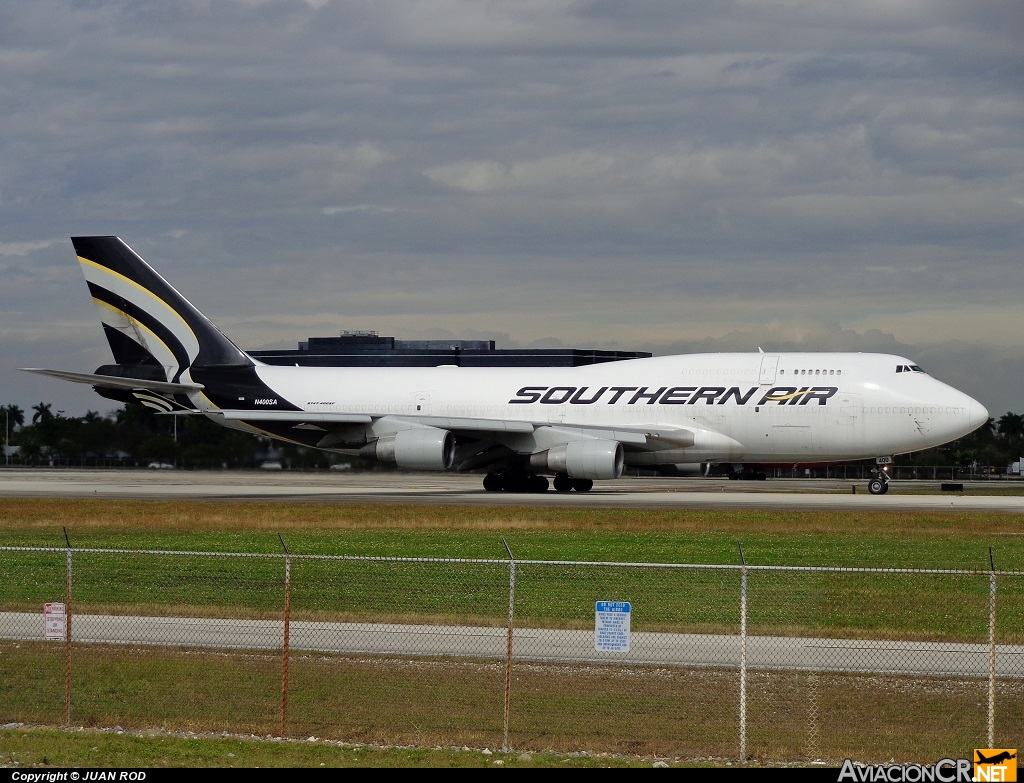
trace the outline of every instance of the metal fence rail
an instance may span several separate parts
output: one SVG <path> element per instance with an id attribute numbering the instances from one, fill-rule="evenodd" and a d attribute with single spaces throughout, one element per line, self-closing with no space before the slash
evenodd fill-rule
<path id="1" fill-rule="evenodd" d="M 1020 747 L 1024 738 L 1024 573 L 1007 571 L 762 566 L 741 562 L 725 565 L 543 561 L 495 560 L 230 553 L 0 547 L 0 722 L 60 722 L 86 725 L 161 726 L 405 744 L 777 759 L 932 760 L 972 747 Z"/>

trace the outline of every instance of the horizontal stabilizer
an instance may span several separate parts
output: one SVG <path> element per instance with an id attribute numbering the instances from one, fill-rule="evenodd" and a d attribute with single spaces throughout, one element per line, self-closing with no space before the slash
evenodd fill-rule
<path id="1" fill-rule="evenodd" d="M 143 389 L 170 394 L 184 394 L 205 389 L 202 384 L 194 383 L 179 383 L 146 379 L 139 379 L 36 368 L 19 368 L 23 371 L 49 376 L 77 383 L 82 383 L 101 388 L 120 389 Z"/>

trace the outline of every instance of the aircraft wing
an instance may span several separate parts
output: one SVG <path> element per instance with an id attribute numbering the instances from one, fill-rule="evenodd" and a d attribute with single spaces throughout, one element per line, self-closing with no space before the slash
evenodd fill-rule
<path id="1" fill-rule="evenodd" d="M 186 394 L 190 392 L 199 391 L 205 388 L 203 384 L 193 383 L 179 383 L 164 381 L 120 377 L 36 368 L 19 368 L 23 371 L 54 377 L 68 381 L 87 384 L 94 387 L 125 390 L 146 389 L 167 394 Z"/>
<path id="2" fill-rule="evenodd" d="M 327 424 L 371 424 L 375 417 L 368 414 L 349 414 L 321 412 L 265 410 L 227 409 L 202 411 L 208 415 L 231 421 L 237 421 L 291 424 L 297 426 L 304 424 L 312 425 Z"/>
<path id="3" fill-rule="evenodd" d="M 320 428 L 328 429 L 333 425 L 371 424 L 384 418 L 398 429 L 417 427 L 434 427 L 470 438 L 485 440 L 511 434 L 531 434 L 542 429 L 554 432 L 563 432 L 568 439 L 601 438 L 618 441 L 628 446 L 643 449 L 685 448 L 694 445 L 695 433 L 690 429 L 659 427 L 587 427 L 539 422 L 461 417 L 381 415 L 294 411 L 236 409 L 207 412 L 211 415 L 234 421 L 289 424 L 295 427 L 311 429 Z"/>
<path id="4" fill-rule="evenodd" d="M 329 432 L 333 429 L 355 425 L 369 425 L 386 418 L 397 430 L 420 427 L 432 427 L 450 431 L 463 438 L 482 441 L 499 441 L 510 435 L 530 435 L 544 429 L 549 437 L 564 434 L 567 441 L 592 438 L 614 440 L 633 450 L 657 450 L 686 448 L 694 445 L 696 432 L 687 428 L 618 426 L 614 427 L 584 426 L 548 422 L 460 417 L 382 415 L 322 412 L 239 409 L 224 409 L 213 411 L 183 410 L 159 412 L 194 415 L 202 413 L 229 421 L 241 421 L 269 425 L 283 425 L 296 429 Z M 183 394 L 203 390 L 205 385 L 197 383 L 181 383 L 36 368 L 20 368 L 25 371 L 101 388 L 128 390 L 144 389 L 163 394 Z"/>
<path id="5" fill-rule="evenodd" d="M 385 418 L 397 424 L 405 423 L 408 427 L 426 426 L 449 430 L 458 433 L 476 433 L 480 436 L 486 433 L 497 432 L 529 433 L 534 431 L 534 425 L 527 422 L 451 417 L 405 417 L 390 415 L 352 414 L 340 413 L 268 410 L 238 410 L 207 411 L 208 414 L 230 420 L 252 422 L 304 424 L 370 424 L 377 420 Z"/>

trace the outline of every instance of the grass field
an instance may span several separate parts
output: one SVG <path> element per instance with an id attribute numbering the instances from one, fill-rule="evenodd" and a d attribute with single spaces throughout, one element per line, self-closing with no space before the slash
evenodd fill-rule
<path id="1" fill-rule="evenodd" d="M 539 508 L 443 506 L 4 499 L 0 500 L 0 546 L 64 547 L 66 530 L 74 549 L 98 548 L 280 554 L 282 538 L 292 554 L 504 560 L 506 541 L 517 560 L 738 564 L 740 548 L 750 565 L 987 570 L 991 548 L 997 570 L 1024 571 L 1024 520 L 1007 514 L 868 512 L 570 510 Z M 42 763 L 41 750 L 49 743 L 48 764 L 67 767 L 134 753 L 143 766 L 491 766 L 497 761 L 510 765 L 650 766 L 659 743 L 622 747 L 613 755 L 544 754 L 543 747 L 557 746 L 548 723 L 538 722 L 530 753 L 492 755 L 435 749 L 454 728 L 425 714 L 409 720 L 409 700 L 383 710 L 380 700 L 363 703 L 354 691 L 342 701 L 352 707 L 344 727 L 310 687 L 328 677 L 336 694 L 374 675 L 364 662 L 346 662 L 343 675 L 324 657 L 295 661 L 296 713 L 306 716 L 291 736 L 356 736 L 360 749 L 334 744 L 225 739 L 205 753 L 167 729 L 176 727 L 210 733 L 227 720 L 240 734 L 274 734 L 280 675 L 273 658 L 235 662 L 163 652 L 141 656 L 100 647 L 77 654 L 89 658 L 96 679 L 80 697 L 85 726 L 104 727 L 129 715 L 136 734 L 103 734 L 101 743 L 56 729 L 0 729 L 0 763 Z M 882 635 L 910 624 L 916 639 L 958 638 L 967 624 L 971 639 L 984 632 L 984 618 L 964 620 L 986 606 L 987 583 L 935 586 L 889 578 L 893 602 L 873 607 L 871 591 L 830 596 L 828 585 L 774 583 L 762 593 L 757 628 L 811 634 L 837 628 L 851 635 Z M 713 672 L 700 681 L 679 676 L 625 682 L 620 694 L 607 693 L 586 707 L 599 720 L 642 715 L 650 724 L 641 733 L 654 739 L 684 730 L 727 757 L 734 749 L 729 727 L 736 705 L 716 702 Z M 874 729 L 862 717 L 892 696 L 892 682 L 849 681 L 763 675 L 755 696 L 777 716 L 802 715 L 809 686 L 835 725 L 819 729 L 822 756 L 838 741 L 869 754 L 878 736 L 906 731 L 907 713 L 874 714 Z M 387 671 L 386 693 L 394 695 L 429 687 L 414 701 L 426 710 L 457 698 L 462 708 L 480 701 L 479 715 L 468 709 L 462 719 L 479 722 L 481 747 L 493 747 L 500 734 L 489 699 L 501 672 L 468 669 L 436 679 L 399 668 Z M 225 585 L 269 585 L 277 571 L 262 578 L 250 559 L 222 569 L 212 584 L 191 573 L 145 571 L 160 586 L 159 603 L 175 609 L 209 610 L 215 596 L 217 612 L 253 611 L 251 591 L 233 597 Z M 914 756 L 949 755 L 950 715 L 969 714 L 983 697 L 975 684 L 950 681 L 916 688 L 914 701 Z M 694 585 L 680 587 L 678 598 L 663 583 L 645 586 L 673 610 L 663 618 L 648 617 L 651 627 L 712 631 L 735 623 L 735 592 L 713 589 L 698 597 Z M 32 703 L 33 683 L 16 686 L 14 673 L 36 672 L 39 656 L 56 656 L 56 648 L 0 648 L 8 688 L 0 703 L 0 720 L 33 725 L 60 723 L 60 705 Z M 580 692 L 600 693 L 608 676 L 590 681 L 544 670 L 518 683 L 527 736 L 531 719 L 570 701 L 578 712 Z M 75 584 L 78 609 L 128 610 L 155 603 L 146 582 L 132 582 L 111 563 Z M 752 723 L 752 748 L 762 762 L 808 758 L 807 724 L 779 719 Z M 592 600 L 584 579 L 541 592 L 523 611 L 537 624 L 564 624 L 573 605 Z M 263 711 L 252 709 L 236 688 L 194 688 L 179 712 L 146 716 L 155 693 L 216 672 L 224 683 L 244 681 Z M 0 608 L 22 610 L 37 603 L 41 570 L 1 567 Z M 1024 604 L 1018 591 L 1000 592 L 1000 610 L 1013 639 L 1022 632 Z M 1024 697 L 1010 686 L 1002 696 L 1002 720 L 1024 726 Z M 298 607 L 310 617 L 337 616 L 337 606 L 308 593 Z M 774 596 L 793 593 L 805 595 L 806 610 L 779 613 Z M 423 589 L 423 604 L 401 610 L 436 619 L 435 589 Z M 700 702 L 691 726 L 659 705 L 684 704 Z M 381 617 L 397 610 L 366 594 L 357 605 Z M 979 726 L 968 722 L 952 731 L 967 748 L 977 738 Z M 277 612 L 277 594 L 266 588 L 261 594 L 268 617 Z M 70 756 L 58 758 L 51 749 L 54 735 Z M 383 749 L 388 744 L 414 744 L 414 750 Z M 694 756 L 677 742 L 680 752 L 672 763 Z M 386 742 L 391 719 L 398 741 Z M 126 697 L 138 681 L 151 684 Z M 60 569 L 52 590 L 63 589 Z M 244 676 L 223 668 L 242 665 Z M 59 655 L 48 677 L 60 672 Z"/>
<path id="2" fill-rule="evenodd" d="M 281 553 L 281 537 L 293 553 L 505 559 L 504 536 L 517 559 L 727 563 L 739 563 L 738 543 L 750 564 L 988 569 L 990 547 L 994 550 L 997 569 L 1024 570 L 1024 519 L 1002 513 L 849 511 L 709 510 L 633 510 L 307 503 L 108 500 L 0 499 L 0 545 L 65 547 L 65 528 L 74 547 Z"/>
<path id="3" fill-rule="evenodd" d="M 611 754 L 567 754 L 504 752 L 477 748 L 408 748 L 345 743 L 314 738 L 291 740 L 185 732 L 63 729 L 48 727 L 0 727 L 0 767 L 41 768 L 240 768 L 244 769 L 303 768 L 488 768 L 492 767 L 586 769 L 609 768 L 649 768 L 655 764 L 691 767 L 723 767 L 727 762 L 723 759 L 685 762 Z"/>

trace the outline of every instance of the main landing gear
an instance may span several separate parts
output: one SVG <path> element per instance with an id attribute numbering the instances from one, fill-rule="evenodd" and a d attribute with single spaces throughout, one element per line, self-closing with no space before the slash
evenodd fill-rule
<path id="1" fill-rule="evenodd" d="M 731 480 L 756 480 L 763 481 L 767 479 L 766 475 L 763 471 L 745 470 L 740 470 L 738 471 L 732 471 L 728 473 L 728 478 Z"/>
<path id="2" fill-rule="evenodd" d="M 483 488 L 489 492 L 542 493 L 547 491 L 550 483 L 546 477 L 535 474 L 516 472 L 490 472 L 483 479 Z M 573 490 L 580 492 L 586 492 L 591 490 L 593 486 L 593 481 L 589 479 L 574 479 L 565 474 L 558 474 L 553 481 L 554 489 L 559 492 L 567 492 Z"/>
<path id="3" fill-rule="evenodd" d="M 483 486 L 485 490 L 490 492 L 541 493 L 548 491 L 549 483 L 546 477 L 535 474 L 512 472 L 497 473 L 491 472 L 484 477 Z"/>
<path id="4" fill-rule="evenodd" d="M 559 474 L 555 476 L 553 483 L 555 490 L 559 492 L 568 492 L 572 490 L 579 492 L 589 492 L 593 487 L 593 480 L 587 479 L 571 478 L 566 474 Z"/>
<path id="5" fill-rule="evenodd" d="M 869 493 L 873 495 L 882 495 L 888 492 L 889 486 L 889 478 L 884 469 L 876 469 L 872 471 L 872 477 L 868 485 Z"/>

